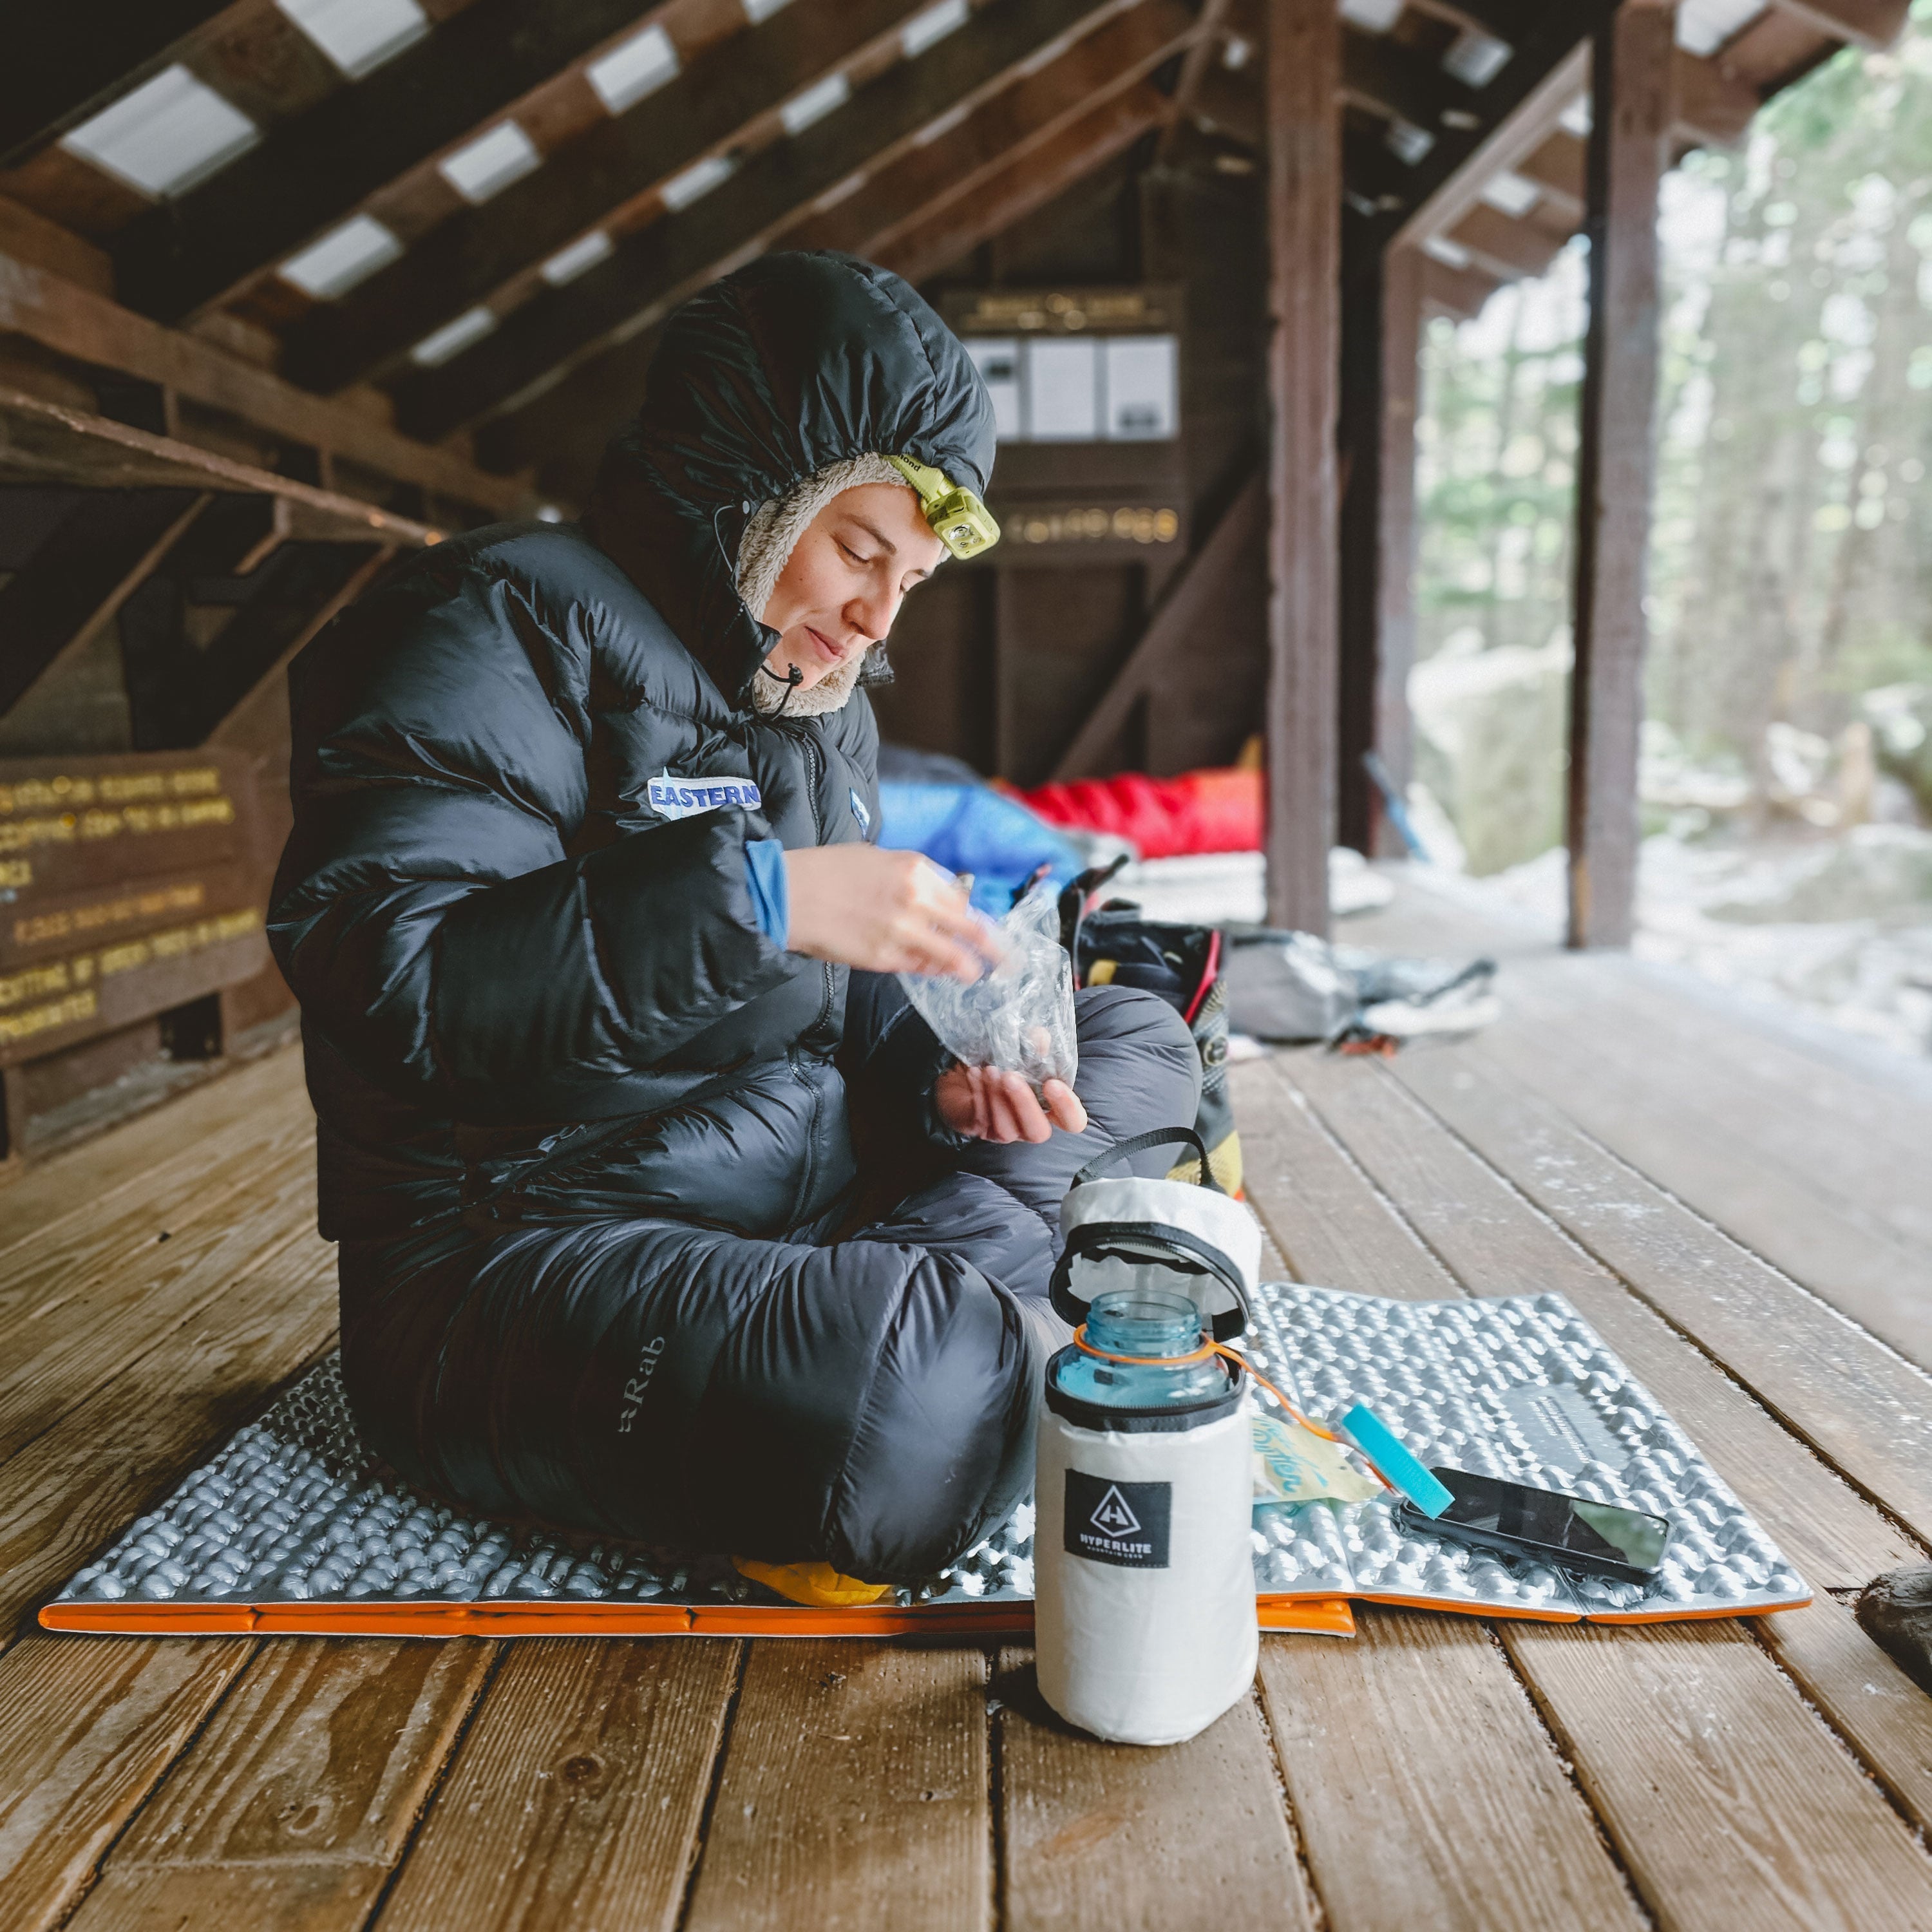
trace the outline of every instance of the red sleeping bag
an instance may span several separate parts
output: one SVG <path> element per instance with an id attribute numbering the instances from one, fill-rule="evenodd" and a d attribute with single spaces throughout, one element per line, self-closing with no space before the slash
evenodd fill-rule
<path id="1" fill-rule="evenodd" d="M 1264 775 L 1259 771 L 1230 767 L 1198 770 L 1163 779 L 1130 772 L 1106 778 L 1047 784 L 1018 795 L 1040 818 L 1056 826 L 1112 834 L 1132 840 L 1145 859 L 1262 849 Z"/>

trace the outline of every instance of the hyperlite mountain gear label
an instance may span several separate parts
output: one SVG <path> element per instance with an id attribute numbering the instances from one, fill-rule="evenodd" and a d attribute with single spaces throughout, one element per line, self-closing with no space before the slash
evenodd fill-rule
<path id="1" fill-rule="evenodd" d="M 724 806 L 758 809 L 763 805 L 759 785 L 747 777 L 675 778 L 667 772 L 647 782 L 647 801 L 654 812 L 667 819 L 680 820 Z"/>
<path id="2" fill-rule="evenodd" d="M 1117 1566 L 1165 1569 L 1168 1568 L 1172 1484 L 1168 1482 L 1122 1482 L 1094 1476 L 1070 1468 L 1066 1471 L 1063 1547 L 1070 1554 Z"/>

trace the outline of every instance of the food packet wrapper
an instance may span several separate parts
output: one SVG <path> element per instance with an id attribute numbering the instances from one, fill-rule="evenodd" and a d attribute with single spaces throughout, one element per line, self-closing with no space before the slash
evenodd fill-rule
<path id="1" fill-rule="evenodd" d="M 1006 948 L 1005 956 L 981 979 L 970 985 L 944 977 L 904 974 L 898 976 L 909 1000 L 944 1046 L 961 1064 L 1020 1072 L 1037 1091 L 1049 1078 L 1073 1084 L 1078 1066 L 1071 964 L 1060 942 L 1057 891 L 1044 880 L 1031 889 L 996 927 Z"/>
<path id="2" fill-rule="evenodd" d="M 1255 1507 L 1317 1500 L 1348 1503 L 1371 1500 L 1382 1492 L 1379 1484 L 1353 1465 L 1342 1446 L 1322 1438 L 1287 1417 L 1256 1410 L 1250 1414 L 1253 1478 L 1252 1498 Z"/>

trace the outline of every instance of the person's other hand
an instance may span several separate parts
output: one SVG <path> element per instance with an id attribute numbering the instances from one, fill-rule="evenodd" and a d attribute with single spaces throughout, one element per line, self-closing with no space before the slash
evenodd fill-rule
<path id="1" fill-rule="evenodd" d="M 995 928 L 971 908 L 967 892 L 921 854 L 854 843 L 789 850 L 784 855 L 789 910 L 788 948 L 807 956 L 880 973 L 908 972 L 976 982 L 1001 953 Z"/>
<path id="2" fill-rule="evenodd" d="M 1043 1106 L 1023 1075 L 996 1069 L 959 1065 L 940 1076 L 933 1089 L 935 1112 L 952 1132 L 1000 1144 L 1022 1140 L 1037 1143 L 1048 1140 L 1054 1126 L 1076 1134 L 1085 1128 L 1088 1120 L 1084 1106 L 1069 1084 L 1056 1078 L 1042 1083 Z"/>

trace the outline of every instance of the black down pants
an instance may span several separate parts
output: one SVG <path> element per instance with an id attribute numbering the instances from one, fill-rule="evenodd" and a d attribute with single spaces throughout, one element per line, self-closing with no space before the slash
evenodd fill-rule
<path id="1" fill-rule="evenodd" d="M 1059 1204 L 1078 1166 L 1112 1144 L 1152 1126 L 1192 1122 L 1198 1096 L 1198 1056 L 1179 1016 L 1146 992 L 1102 987 L 1077 994 L 1080 1093 L 1090 1125 L 1042 1145 L 974 1144 L 938 1156 L 937 1174 L 872 1223 L 835 1242 L 814 1228 L 784 1240 L 761 1240 L 668 1219 L 605 1220 L 478 1234 L 462 1228 L 342 1250 L 344 1375 L 360 1424 L 373 1446 L 408 1479 L 478 1513 L 526 1516 L 597 1534 L 784 1562 L 819 1559 L 868 1581 L 912 1581 L 944 1564 L 1002 1521 L 1030 1482 L 1034 1404 Z M 1160 1150 L 1136 1165 L 1158 1174 L 1173 1155 Z"/>

